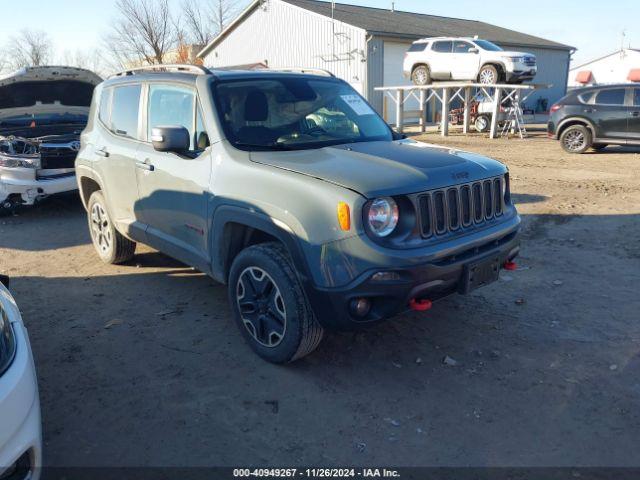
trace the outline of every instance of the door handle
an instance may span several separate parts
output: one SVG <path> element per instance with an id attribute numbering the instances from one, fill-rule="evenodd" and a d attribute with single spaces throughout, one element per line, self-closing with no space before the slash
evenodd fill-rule
<path id="1" fill-rule="evenodd" d="M 584 112 L 587 113 L 592 113 L 597 112 L 597 109 L 593 108 L 588 108 L 584 109 Z"/>
<path id="2" fill-rule="evenodd" d="M 142 170 L 149 171 L 154 171 L 155 169 L 154 165 L 153 165 L 147 162 L 149 161 L 148 159 L 143 162 L 139 161 L 136 162 L 136 167 Z"/>
<path id="3" fill-rule="evenodd" d="M 96 150 L 95 151 L 96 155 L 107 158 L 108 156 L 109 158 L 109 153 L 104 147 Z"/>

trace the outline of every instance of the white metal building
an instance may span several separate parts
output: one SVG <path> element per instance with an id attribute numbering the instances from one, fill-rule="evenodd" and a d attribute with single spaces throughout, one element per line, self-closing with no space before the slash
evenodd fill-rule
<path id="1" fill-rule="evenodd" d="M 569 75 L 569 87 L 577 87 L 589 85 L 625 83 L 631 81 L 640 81 L 640 50 L 628 48 L 629 49 L 622 49 L 605 56 L 571 68 Z"/>
<path id="2" fill-rule="evenodd" d="M 255 63 L 263 63 L 273 68 L 294 66 L 320 68 L 328 70 L 351 84 L 367 98 L 379 112 L 383 112 L 383 98 L 381 93 L 374 91 L 376 87 L 409 84 L 402 71 L 403 57 L 411 42 L 419 38 L 441 36 L 478 36 L 496 43 L 505 48 L 533 53 L 538 58 L 538 74 L 535 82 L 553 84 L 551 89 L 541 91 L 529 100 L 535 104 L 537 97 L 546 98 L 549 106 L 566 93 L 570 56 L 572 47 L 482 22 L 343 4 L 314 0 L 255 0 L 199 54 L 205 65 L 213 68 Z"/>

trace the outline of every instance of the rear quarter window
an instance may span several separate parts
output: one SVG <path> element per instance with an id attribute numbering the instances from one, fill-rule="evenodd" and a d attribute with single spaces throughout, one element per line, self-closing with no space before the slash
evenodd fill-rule
<path id="1" fill-rule="evenodd" d="M 111 107 L 111 114 L 109 126 L 110 130 L 117 135 L 134 139 L 138 139 L 138 125 L 141 84 L 116 87 L 113 88 Z"/>
<path id="2" fill-rule="evenodd" d="M 429 44 L 424 42 L 422 43 L 416 43 L 412 44 L 408 50 L 408 52 L 421 52 L 425 51 L 425 50 L 428 45 Z"/>
<path id="3" fill-rule="evenodd" d="M 596 92 L 592 91 L 588 92 L 587 92 L 580 94 L 577 96 L 580 102 L 587 104 L 592 103 L 594 99 Z"/>

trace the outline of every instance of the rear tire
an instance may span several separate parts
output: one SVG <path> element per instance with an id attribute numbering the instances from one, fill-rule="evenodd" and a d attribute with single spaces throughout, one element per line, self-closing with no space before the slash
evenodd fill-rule
<path id="1" fill-rule="evenodd" d="M 488 131 L 490 127 L 491 123 L 491 118 L 487 115 L 480 115 L 476 117 L 474 124 L 474 125 L 477 132 L 484 133 Z"/>
<path id="2" fill-rule="evenodd" d="M 87 208 L 87 215 L 89 228 L 91 237 L 94 247 L 100 258 L 104 263 L 111 264 L 118 264 L 123 263 L 131 259 L 135 253 L 136 243 L 126 238 L 118 232 L 108 214 L 104 197 L 101 191 L 96 191 L 90 197 Z"/>
<path id="3" fill-rule="evenodd" d="M 590 130 L 583 125 L 571 125 L 563 131 L 560 137 L 560 142 L 564 150 L 569 153 L 576 154 L 581 154 L 588 150 L 592 145 L 592 138 Z"/>
<path id="4" fill-rule="evenodd" d="M 238 326 L 248 344 L 263 359 L 272 363 L 281 364 L 291 362 L 306 356 L 316 349 L 323 337 L 323 329 L 315 318 L 285 247 L 277 243 L 266 243 L 248 247 L 237 255 L 231 267 L 228 284 L 228 294 L 230 305 Z"/>
<path id="5" fill-rule="evenodd" d="M 425 65 L 419 65 L 413 69 L 411 76 L 412 82 L 416 85 L 421 86 L 428 85 L 432 83 L 432 79 L 431 79 L 429 67 Z"/>

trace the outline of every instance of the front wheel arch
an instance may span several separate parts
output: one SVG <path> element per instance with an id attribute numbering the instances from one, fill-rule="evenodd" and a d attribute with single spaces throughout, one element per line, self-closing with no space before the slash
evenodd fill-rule
<path id="1" fill-rule="evenodd" d="M 300 241 L 291 229 L 285 225 L 279 225 L 270 217 L 263 213 L 256 212 L 237 206 L 228 205 L 219 207 L 215 211 L 212 223 L 211 250 L 211 267 L 212 275 L 217 281 L 226 284 L 228 280 L 229 271 L 235 257 L 246 247 L 260 243 L 277 242 L 283 245 L 288 252 L 302 280 L 310 278 L 307 265 Z"/>

